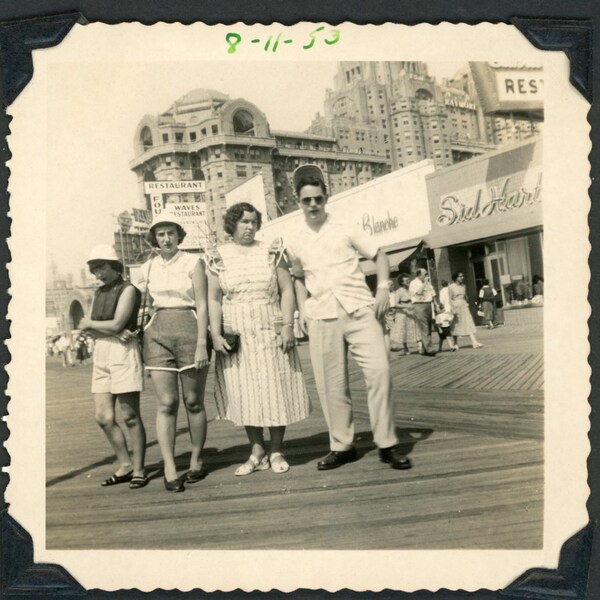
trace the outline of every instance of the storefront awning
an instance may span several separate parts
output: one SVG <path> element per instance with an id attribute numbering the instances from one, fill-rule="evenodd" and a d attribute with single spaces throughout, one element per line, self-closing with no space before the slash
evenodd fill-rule
<path id="1" fill-rule="evenodd" d="M 419 250 L 421 244 L 416 244 L 410 247 L 392 251 L 386 250 L 387 255 L 390 263 L 390 270 L 395 271 L 398 264 L 406 260 L 413 254 Z M 376 267 L 374 261 L 368 260 L 361 260 L 360 265 L 362 270 L 365 275 L 371 275 L 376 273 Z"/>

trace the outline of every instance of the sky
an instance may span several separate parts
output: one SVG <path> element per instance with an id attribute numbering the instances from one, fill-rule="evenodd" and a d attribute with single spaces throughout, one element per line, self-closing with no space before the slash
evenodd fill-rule
<path id="1" fill-rule="evenodd" d="M 165 112 L 176 99 L 197 88 L 211 88 L 227 94 L 232 98 L 241 97 L 253 103 L 264 112 L 273 130 L 305 131 L 318 111 L 323 112 L 326 89 L 332 87 L 338 63 L 283 62 L 267 64 L 261 62 L 227 63 L 212 61 L 193 63 L 73 63 L 52 65 L 48 78 L 48 149 L 47 274 L 53 260 L 61 274 L 73 273 L 76 284 L 92 247 L 98 244 L 112 244 L 115 218 L 122 211 L 141 206 L 142 200 L 136 176 L 128 166 L 134 155 L 134 135 L 137 125 L 144 115 Z M 430 74 L 439 78 L 452 76 L 462 65 L 458 63 L 428 63 Z"/>

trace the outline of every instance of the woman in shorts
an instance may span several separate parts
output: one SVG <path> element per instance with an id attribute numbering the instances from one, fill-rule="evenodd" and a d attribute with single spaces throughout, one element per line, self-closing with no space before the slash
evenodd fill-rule
<path id="1" fill-rule="evenodd" d="M 179 245 L 187 235 L 182 226 L 172 217 L 157 218 L 151 226 L 149 234 L 151 244 L 158 249 L 158 255 L 143 265 L 138 286 L 149 293 L 153 300 L 154 314 L 144 330 L 144 360 L 157 394 L 158 407 L 156 427 L 158 440 L 164 464 L 164 486 L 168 492 L 184 492 L 184 483 L 194 483 L 203 479 L 206 473 L 201 456 L 207 433 L 207 418 L 204 403 L 204 393 L 209 361 L 207 349 L 207 287 L 204 263 L 195 255 L 181 251 Z M 191 443 L 189 469 L 182 478 L 178 478 L 174 455 L 179 395 L 178 384 L 180 380 L 183 400 L 187 413 Z"/>
<path id="2" fill-rule="evenodd" d="M 119 465 L 115 473 L 100 485 L 107 486 L 128 482 L 131 489 L 143 488 L 148 482 L 144 469 L 146 436 L 140 413 L 140 393 L 143 388 L 143 371 L 139 345 L 136 337 L 128 334 L 136 329 L 141 297 L 139 290 L 122 278 L 123 266 L 112 247 L 104 245 L 94 248 L 88 261 L 89 271 L 103 283 L 96 291 L 90 317 L 83 317 L 78 326 L 96 339 L 93 360 L 92 391 L 95 403 L 95 414 L 97 423 L 101 427 L 116 455 Z M 132 457 L 129 452 L 123 432 L 115 419 L 115 405 L 118 400 L 132 444 Z"/>

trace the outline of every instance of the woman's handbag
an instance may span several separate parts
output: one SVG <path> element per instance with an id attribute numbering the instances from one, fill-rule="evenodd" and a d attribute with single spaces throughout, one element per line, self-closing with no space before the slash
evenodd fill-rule
<path id="1" fill-rule="evenodd" d="M 238 333 L 229 333 L 222 330 L 221 334 L 230 348 L 227 352 L 229 354 L 235 354 L 239 350 L 240 342 L 240 337 Z M 209 332 L 207 339 L 207 349 L 209 356 L 210 356 L 214 348 L 212 340 L 212 337 Z"/>
<path id="2" fill-rule="evenodd" d="M 228 354 L 232 354 L 236 353 L 239 349 L 240 341 L 240 335 L 236 333 L 229 333 L 223 332 L 222 335 L 229 346 Z"/>

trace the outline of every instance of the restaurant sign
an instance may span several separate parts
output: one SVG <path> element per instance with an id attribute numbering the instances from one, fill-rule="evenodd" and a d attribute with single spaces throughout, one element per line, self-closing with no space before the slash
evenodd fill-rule
<path id="1" fill-rule="evenodd" d="M 144 192 L 150 195 L 153 221 L 158 217 L 165 218 L 171 216 L 182 225 L 186 232 L 186 238 L 179 247 L 183 249 L 198 249 L 206 246 L 208 233 L 206 215 L 206 202 L 202 201 L 191 200 L 190 194 L 205 192 L 205 181 L 156 181 L 144 183 Z"/>
<path id="2" fill-rule="evenodd" d="M 533 118 L 537 113 L 540 117 L 543 111 L 544 89 L 544 78 L 542 66 L 519 62 L 469 62 L 471 73 L 483 111 L 487 115 L 497 114 L 526 113 Z"/>

